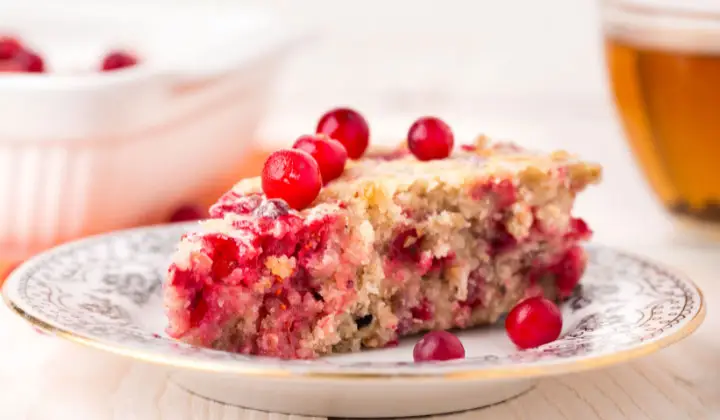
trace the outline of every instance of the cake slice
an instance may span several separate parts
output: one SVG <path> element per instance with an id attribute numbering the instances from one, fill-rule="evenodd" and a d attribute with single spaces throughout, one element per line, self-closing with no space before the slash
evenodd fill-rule
<path id="1" fill-rule="evenodd" d="M 350 163 L 341 177 L 325 186 L 312 205 L 301 211 L 291 210 L 284 201 L 264 197 L 259 177 L 241 181 L 211 208 L 212 219 L 201 222 L 197 230 L 181 238 L 164 287 L 164 300 L 169 321 L 168 335 L 185 342 L 234 352 L 307 360 L 321 355 L 394 345 L 399 337 L 427 330 L 461 328 L 493 323 L 526 296 L 543 295 L 556 301 L 570 295 L 585 269 L 586 257 L 580 244 L 592 235 L 585 222 L 571 215 L 575 195 L 600 179 L 601 168 L 562 152 L 541 155 L 504 142 L 489 146 L 480 144 L 463 148 L 446 159 L 423 162 L 403 151 L 371 156 Z"/>

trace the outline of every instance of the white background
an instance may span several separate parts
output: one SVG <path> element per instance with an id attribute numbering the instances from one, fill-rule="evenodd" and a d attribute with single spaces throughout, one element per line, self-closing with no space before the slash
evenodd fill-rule
<path id="1" fill-rule="evenodd" d="M 442 0 L 366 0 L 362 2 L 323 0 L 74 0 L 64 2 L 67 14 L 84 4 L 105 5 L 110 10 L 130 4 L 160 4 L 168 8 L 199 7 L 216 9 L 237 6 L 266 9 L 279 15 L 291 30 L 309 29 L 315 40 L 297 50 L 280 73 L 272 105 L 258 136 L 269 148 L 288 146 L 300 135 L 313 130 L 318 116 L 337 104 L 356 107 L 370 120 L 373 143 L 394 143 L 403 138 L 413 119 L 423 114 L 437 114 L 451 123 L 459 142 L 469 141 L 478 133 L 515 140 L 527 146 L 542 149 L 565 148 L 605 165 L 605 183 L 581 199 L 577 209 L 597 229 L 596 240 L 631 247 L 674 240 L 676 232 L 660 209 L 635 166 L 616 120 L 606 80 L 600 24 L 600 0 Z M 54 0 L 0 1 L 20 8 L 40 7 Z M 162 12 L 154 17 L 162 22 Z"/>

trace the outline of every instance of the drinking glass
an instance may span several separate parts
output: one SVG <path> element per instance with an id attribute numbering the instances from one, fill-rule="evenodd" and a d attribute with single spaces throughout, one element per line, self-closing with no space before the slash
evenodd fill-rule
<path id="1" fill-rule="evenodd" d="M 654 191 L 666 209 L 681 221 L 715 234 L 720 233 L 720 1 L 634 0 L 603 0 L 601 6 L 606 63 L 617 112 L 634 155 Z"/>

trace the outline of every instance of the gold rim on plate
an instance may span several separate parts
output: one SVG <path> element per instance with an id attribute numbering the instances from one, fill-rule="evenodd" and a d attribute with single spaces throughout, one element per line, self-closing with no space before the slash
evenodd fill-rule
<path id="1" fill-rule="evenodd" d="M 488 367 L 447 372 L 413 374 L 409 373 L 313 372 L 296 372 L 289 369 L 282 369 L 232 364 L 211 360 L 198 361 L 183 357 L 165 355 L 153 352 L 124 347 L 87 337 L 56 327 L 29 314 L 10 300 L 4 286 L 2 291 L 3 301 L 14 313 L 38 329 L 69 341 L 111 353 L 154 364 L 183 369 L 228 374 L 248 375 L 258 377 L 337 380 L 387 379 L 439 380 L 472 380 L 517 379 L 572 373 L 605 367 L 625 362 L 654 353 L 689 336 L 702 324 L 706 314 L 705 300 L 702 291 L 686 275 L 681 275 L 682 280 L 692 286 L 699 296 L 699 309 L 684 326 L 668 335 L 622 351 L 569 362 L 536 366 L 496 367 Z M 672 273 L 676 272 L 656 263 L 652 263 Z"/>

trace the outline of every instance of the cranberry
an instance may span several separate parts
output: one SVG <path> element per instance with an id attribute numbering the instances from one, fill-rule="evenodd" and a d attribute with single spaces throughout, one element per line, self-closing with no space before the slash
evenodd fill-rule
<path id="1" fill-rule="evenodd" d="M 531 297 L 520 302 L 509 312 L 506 318 L 505 323 L 506 332 L 511 340 L 518 348 L 523 349 L 533 348 L 546 344 L 555 340 L 559 337 L 562 329 L 562 317 L 559 308 L 551 301 L 543 297 Z"/>
<path id="2" fill-rule="evenodd" d="M 13 58 L 23 50 L 22 44 L 18 39 L 11 37 L 0 37 L 0 60 L 8 60 Z"/>
<path id="3" fill-rule="evenodd" d="M 114 51 L 105 56 L 102 63 L 101 71 L 111 71 L 129 67 L 136 65 L 138 61 L 136 57 L 128 52 L 122 51 Z"/>
<path id="4" fill-rule="evenodd" d="M 446 123 L 435 117 L 424 117 L 415 121 L 410 128 L 407 137 L 408 146 L 411 152 L 420 160 L 425 161 L 439 159 L 443 159 L 449 156 L 453 148 L 454 138 L 452 131 Z"/>
<path id="5" fill-rule="evenodd" d="M 579 282 L 585 270 L 587 258 L 583 248 L 576 246 L 567 251 L 562 257 L 559 262 L 550 269 L 555 276 L 555 282 L 561 297 L 568 297 L 572 292 Z"/>
<path id="6" fill-rule="evenodd" d="M 276 151 L 269 156 L 264 165 L 262 172 L 262 188 L 268 198 L 280 198 L 284 200 L 294 209 L 300 210 L 311 204 L 319 194 L 322 184 L 322 178 L 318 164 L 312 156 L 305 152 L 293 149 Z"/>
<path id="7" fill-rule="evenodd" d="M 427 334 L 415 344 L 413 351 L 414 362 L 429 361 L 443 361 L 455 359 L 461 359 L 465 357 L 465 350 L 461 342 L 456 336 L 449 332 L 445 331 L 432 331 Z"/>
<path id="8" fill-rule="evenodd" d="M 204 243 L 208 248 L 208 252 L 212 260 L 212 264 L 211 271 L 215 280 L 218 281 L 228 276 L 238 266 L 239 248 L 236 240 L 223 234 L 208 234 L 204 239 Z"/>
<path id="9" fill-rule="evenodd" d="M 426 299 L 425 299 L 417 306 L 410 309 L 413 318 L 423 321 L 428 321 L 432 319 L 434 314 L 434 309 L 431 303 Z"/>
<path id="10" fill-rule="evenodd" d="M 421 243 L 423 238 L 419 234 L 416 228 L 410 228 L 399 232 L 391 242 L 388 251 L 388 257 L 392 260 L 396 260 L 404 262 L 413 262 L 417 263 L 420 261 Z"/>
<path id="11" fill-rule="evenodd" d="M 45 70 L 44 61 L 39 55 L 32 51 L 28 50 L 23 50 L 15 56 L 14 60 L 18 63 L 21 70 L 22 71 L 30 73 L 43 73 Z"/>
<path id="12" fill-rule="evenodd" d="M 322 177 L 323 183 L 326 184 L 342 175 L 348 157 L 348 153 L 343 144 L 336 140 L 327 137 L 323 135 L 307 135 L 299 137 L 294 144 L 293 148 L 307 152 L 317 161 Z"/>
<path id="13" fill-rule="evenodd" d="M 498 222 L 495 228 L 495 232 L 490 243 L 490 247 L 487 252 L 492 256 L 494 256 L 512 249 L 518 244 L 517 239 L 507 230 L 507 226 L 503 222 Z"/>
<path id="14" fill-rule="evenodd" d="M 207 215 L 205 211 L 201 208 L 197 206 L 193 205 L 183 205 L 175 210 L 170 217 L 169 221 L 173 223 L 176 222 L 182 222 L 198 220 L 205 218 Z"/>
<path id="15" fill-rule="evenodd" d="M 583 240 L 589 239 L 592 235 L 592 231 L 584 220 L 580 218 L 572 218 L 569 224 L 569 228 L 566 237 L 570 239 Z"/>
<path id="16" fill-rule="evenodd" d="M 356 111 L 348 108 L 336 108 L 324 114 L 318 122 L 316 132 L 321 134 L 325 134 L 330 137 L 338 141 L 345 146 L 348 156 L 352 159 L 359 159 L 365 152 L 369 144 L 369 138 L 370 134 L 368 125 L 363 116 Z"/>
<path id="17" fill-rule="evenodd" d="M 262 195 L 258 193 L 253 193 L 245 195 L 240 195 L 234 191 L 230 190 L 220 197 L 217 202 L 210 207 L 209 213 L 212 218 L 222 218 L 227 213 L 248 214 L 255 210 L 263 201 Z"/>
<path id="18" fill-rule="evenodd" d="M 22 72 L 24 71 L 22 65 L 15 60 L 0 60 L 0 73 L 9 73 Z"/>
<path id="19" fill-rule="evenodd" d="M 503 209 L 509 207 L 517 201 L 517 193 L 516 189 L 511 180 L 505 179 L 498 182 L 494 182 L 492 185 L 491 190 L 495 195 L 496 199 L 496 204 L 498 208 Z"/>

